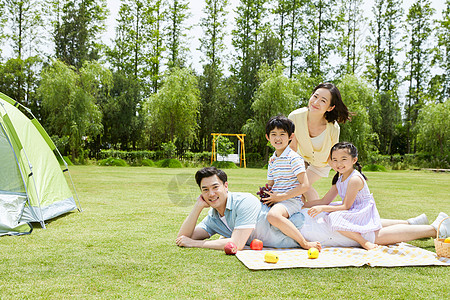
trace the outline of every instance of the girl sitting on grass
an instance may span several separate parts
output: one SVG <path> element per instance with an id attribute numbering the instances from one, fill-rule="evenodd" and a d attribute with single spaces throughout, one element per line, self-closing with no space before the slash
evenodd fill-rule
<path id="1" fill-rule="evenodd" d="M 378 247 L 375 243 L 375 232 L 382 228 L 379 214 L 373 197 L 368 188 L 365 175 L 361 174 L 361 166 L 358 161 L 358 155 L 356 147 L 352 144 L 347 142 L 341 142 L 336 144 L 331 148 L 330 157 L 330 166 L 337 172 L 333 179 L 331 188 L 323 198 L 316 203 L 327 204 L 314 206 L 307 212 L 312 218 L 323 212 L 330 213 L 325 217 L 325 221 L 331 226 L 332 230 L 337 231 L 341 234 L 357 242 L 364 248 L 368 250 Z M 335 199 L 338 194 L 343 200 L 341 203 L 329 204 Z M 315 205 L 313 201 L 308 205 Z M 353 167 L 356 166 L 357 170 Z"/>

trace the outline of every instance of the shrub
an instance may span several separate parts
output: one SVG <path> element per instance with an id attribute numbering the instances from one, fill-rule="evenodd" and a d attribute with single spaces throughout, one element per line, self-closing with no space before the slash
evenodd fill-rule
<path id="1" fill-rule="evenodd" d="M 138 162 L 144 159 L 158 160 L 163 158 L 163 152 L 161 151 L 124 151 L 109 149 L 111 150 L 101 150 L 99 154 L 99 159 L 105 159 L 110 157 L 119 158 L 124 160 L 131 164 Z"/>
<path id="2" fill-rule="evenodd" d="M 214 161 L 212 165 L 213 166 L 220 169 L 237 169 L 238 167 L 234 162 L 226 161 Z"/>
<path id="3" fill-rule="evenodd" d="M 128 166 L 127 162 L 122 159 L 119 159 L 111 157 L 109 158 L 98 161 L 98 165 L 103 166 Z"/>
<path id="4" fill-rule="evenodd" d="M 154 167 L 155 165 L 155 164 L 152 160 L 148 159 L 143 159 L 140 164 L 140 165 L 145 166 Z"/>
<path id="5" fill-rule="evenodd" d="M 189 160 L 195 162 L 209 162 L 211 159 L 211 151 L 207 151 L 195 153 L 193 152 L 187 151 L 183 153 L 182 159 L 185 160 Z"/>
<path id="6" fill-rule="evenodd" d="M 157 167 L 168 168 L 182 168 L 182 166 L 181 162 L 175 159 L 163 159 L 165 160 L 161 160 L 155 163 Z"/>
<path id="7" fill-rule="evenodd" d="M 382 172 L 386 172 L 387 170 L 384 166 L 380 165 L 372 164 L 368 164 L 370 165 L 365 165 L 362 169 L 362 171 L 367 171 Z"/>

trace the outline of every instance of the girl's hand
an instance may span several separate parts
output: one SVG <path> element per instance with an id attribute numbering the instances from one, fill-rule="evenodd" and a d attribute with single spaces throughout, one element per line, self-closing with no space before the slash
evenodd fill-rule
<path id="1" fill-rule="evenodd" d="M 315 217 L 323 211 L 323 206 L 315 206 L 311 208 L 308 211 L 308 215 L 309 215 L 314 218 Z"/>

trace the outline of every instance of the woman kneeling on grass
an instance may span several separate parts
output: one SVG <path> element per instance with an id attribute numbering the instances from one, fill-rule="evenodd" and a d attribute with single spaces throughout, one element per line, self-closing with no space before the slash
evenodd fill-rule
<path id="1" fill-rule="evenodd" d="M 337 172 L 333 179 L 331 188 L 328 192 L 322 199 L 308 202 L 304 207 L 311 207 L 307 214 L 313 218 L 324 211 L 323 219 L 329 226 L 331 230 L 336 231 L 348 238 L 356 242 L 362 247 L 368 250 L 376 248 L 380 244 L 384 245 L 394 243 L 399 241 L 399 234 L 403 234 L 402 238 L 408 238 L 405 235 L 411 227 L 400 223 L 390 227 L 386 227 L 382 230 L 382 223 L 372 195 L 370 192 L 366 182 L 366 177 L 361 171 L 361 166 L 358 161 L 357 150 L 353 144 L 346 142 L 341 142 L 336 144 L 332 147 L 330 152 L 331 166 Z M 447 216 L 442 212 L 438 218 L 431 226 L 427 225 L 423 229 L 428 228 L 431 234 L 441 220 Z M 338 194 L 344 200 L 340 203 L 330 203 L 335 199 Z M 414 228 L 414 234 L 417 233 L 417 228 Z M 353 167 L 356 166 L 357 170 Z"/>

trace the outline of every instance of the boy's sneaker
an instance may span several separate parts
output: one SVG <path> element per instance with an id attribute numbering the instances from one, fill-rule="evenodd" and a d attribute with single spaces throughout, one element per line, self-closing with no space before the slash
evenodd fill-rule
<path id="1" fill-rule="evenodd" d="M 450 237 L 450 218 L 449 218 L 442 222 L 442 223 L 440 226 L 439 234 L 439 238 L 443 238 Z M 438 216 L 434 222 L 430 225 L 436 230 L 437 230 L 442 220 L 448 217 L 448 215 L 442 212 L 440 212 Z"/>
<path id="2" fill-rule="evenodd" d="M 426 215 L 424 214 L 422 214 L 418 216 L 413 218 L 407 219 L 407 222 L 411 225 L 428 225 L 429 223 L 429 221 Z"/>

